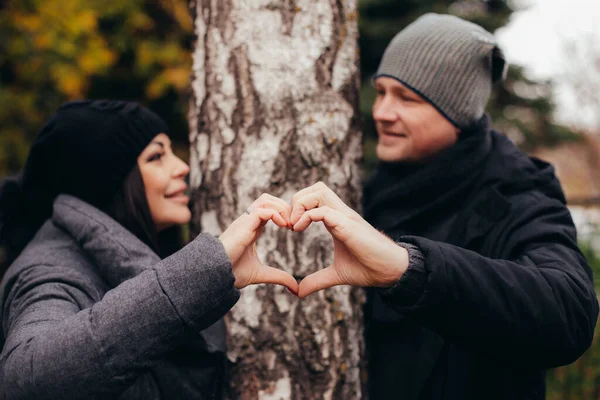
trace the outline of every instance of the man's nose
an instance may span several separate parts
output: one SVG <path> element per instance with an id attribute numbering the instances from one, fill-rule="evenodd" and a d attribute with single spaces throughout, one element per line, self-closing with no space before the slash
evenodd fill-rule
<path id="1" fill-rule="evenodd" d="M 373 117 L 375 121 L 382 122 L 391 122 L 397 120 L 397 112 L 396 105 L 391 101 L 390 96 L 384 96 L 378 103 L 374 105 L 373 110 Z"/>

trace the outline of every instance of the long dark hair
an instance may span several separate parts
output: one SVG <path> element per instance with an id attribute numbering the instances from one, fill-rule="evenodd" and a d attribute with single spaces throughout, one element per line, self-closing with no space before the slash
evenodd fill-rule
<path id="1" fill-rule="evenodd" d="M 167 257 L 181 248 L 183 244 L 182 232 L 180 226 L 174 226 L 158 232 L 152 218 L 145 191 L 145 188 L 141 172 L 136 164 L 128 175 L 115 197 L 113 201 L 106 211 L 108 214 L 156 252 L 162 258 Z"/>
<path id="2" fill-rule="evenodd" d="M 23 191 L 23 180 L 21 175 L 6 178 L 0 182 L 0 279 L 8 267 L 32 238 L 39 228 L 51 213 L 53 196 L 45 190 L 39 187 L 35 187 L 29 192 Z M 38 200 L 37 207 L 31 205 L 33 197 Z"/>

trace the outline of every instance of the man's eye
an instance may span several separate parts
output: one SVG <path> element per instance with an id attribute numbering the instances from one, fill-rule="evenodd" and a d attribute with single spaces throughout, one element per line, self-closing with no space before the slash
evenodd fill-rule
<path id="1" fill-rule="evenodd" d="M 164 155 L 164 153 L 157 153 L 152 155 L 148 158 L 149 163 L 150 162 L 160 160 Z"/>

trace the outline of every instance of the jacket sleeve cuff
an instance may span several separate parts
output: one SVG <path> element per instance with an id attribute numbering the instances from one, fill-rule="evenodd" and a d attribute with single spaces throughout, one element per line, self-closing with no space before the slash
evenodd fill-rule
<path id="1" fill-rule="evenodd" d="M 164 292 L 171 302 L 177 313 L 186 325 L 197 331 L 203 330 L 214 323 L 226 314 L 239 298 L 239 292 L 234 286 L 235 279 L 232 270 L 231 263 L 220 241 L 213 236 L 205 233 L 197 237 L 185 247 L 163 261 L 163 265 L 156 268 L 158 279 Z"/>
<path id="2" fill-rule="evenodd" d="M 425 258 L 421 250 L 416 245 L 404 242 L 396 243 L 407 250 L 409 259 L 409 264 L 407 269 L 400 279 L 392 287 L 380 290 L 383 298 L 387 301 L 392 302 L 397 305 L 408 306 L 415 305 L 422 295 L 425 289 L 427 282 L 428 274 L 425 265 Z"/>

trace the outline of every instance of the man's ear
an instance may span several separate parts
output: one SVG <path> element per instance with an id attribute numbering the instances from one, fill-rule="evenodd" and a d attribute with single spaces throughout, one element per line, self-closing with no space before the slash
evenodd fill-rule
<path id="1" fill-rule="evenodd" d="M 502 51 L 499 47 L 495 46 L 492 51 L 491 56 L 492 83 L 496 84 L 502 81 L 506 78 L 508 69 L 508 64 Z"/>

